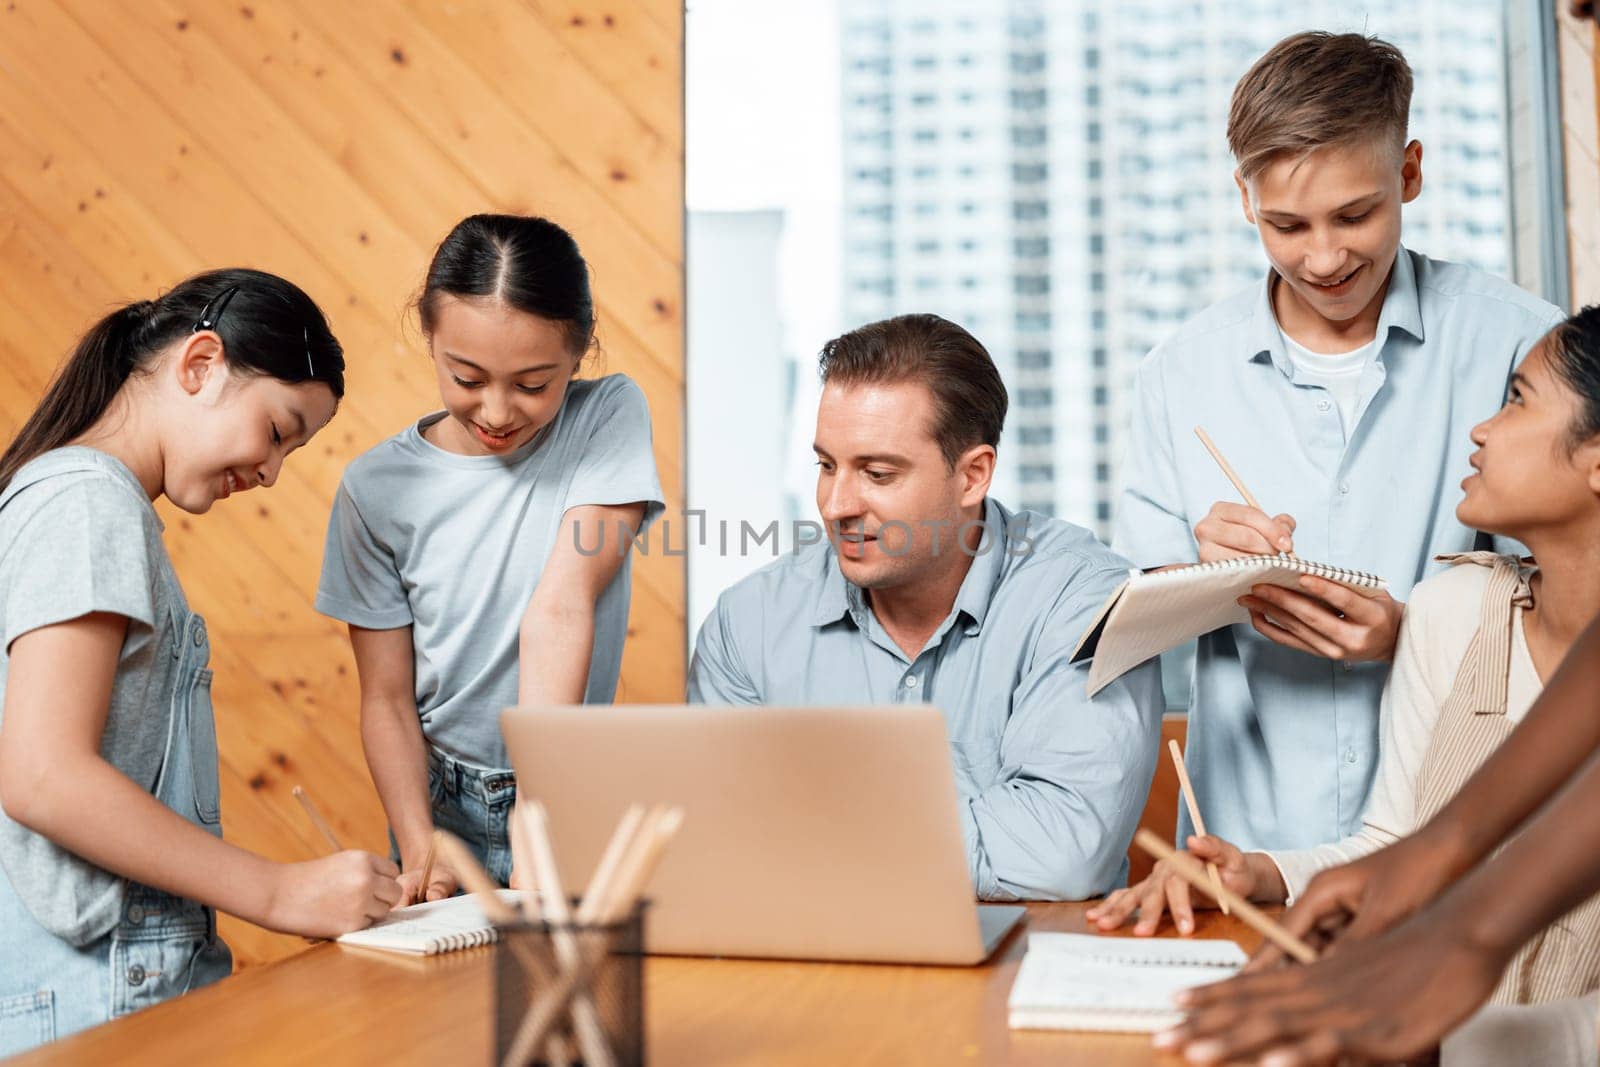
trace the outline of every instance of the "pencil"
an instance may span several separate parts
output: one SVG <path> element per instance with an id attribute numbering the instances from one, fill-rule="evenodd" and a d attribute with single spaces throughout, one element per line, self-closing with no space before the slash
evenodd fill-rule
<path id="1" fill-rule="evenodd" d="M 1239 477 L 1215 445 L 1203 427 L 1195 426 L 1195 433 L 1236 490 L 1248 505 L 1257 510 L 1264 510 Z"/>
<path id="2" fill-rule="evenodd" d="M 1196 834 L 1204 836 L 1206 832 L 1182 754 L 1176 739 L 1169 739 L 1169 750 L 1179 782 L 1181 791 L 1191 818 Z M 1222 886 L 1219 872 L 1214 862 L 1207 861 L 1206 866 L 1214 891 L 1213 895 L 1225 915 L 1231 914 L 1228 903 L 1223 899 L 1220 893 Z"/>
<path id="3" fill-rule="evenodd" d="M 1225 887 L 1219 889 L 1222 899 L 1226 900 L 1237 913 L 1239 918 L 1299 962 L 1309 964 L 1316 962 L 1317 954 L 1315 950 L 1246 900 Z M 1191 856 L 1179 852 L 1151 831 L 1141 828 L 1135 834 L 1135 843 L 1157 859 L 1169 861 L 1176 872 L 1198 890 L 1207 891 L 1205 873 L 1200 863 Z"/>
<path id="4" fill-rule="evenodd" d="M 430 833 L 428 847 L 424 857 L 418 891 L 419 902 L 427 901 L 427 891 L 436 854 L 437 838 Z"/>
<path id="5" fill-rule="evenodd" d="M 330 825 L 322 815 L 306 792 L 300 785 L 295 785 L 291 791 L 304 809 L 314 826 L 319 830 L 335 851 L 343 851 L 344 847 Z"/>

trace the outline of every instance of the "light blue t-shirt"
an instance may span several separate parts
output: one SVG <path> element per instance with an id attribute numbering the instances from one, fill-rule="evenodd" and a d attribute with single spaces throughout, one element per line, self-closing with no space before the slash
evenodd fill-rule
<path id="1" fill-rule="evenodd" d="M 1158 663 L 1151 661 L 1128 672 L 1091 698 L 1085 694 L 1090 661 L 1072 663 L 1072 652 L 1088 624 L 1128 572 L 1127 565 L 1084 529 L 1031 512 L 1011 513 L 992 499 L 985 503 L 983 539 L 947 617 L 917 656 L 907 656 L 878 622 L 863 591 L 842 577 L 831 544 L 814 545 L 762 568 L 724 592 L 699 633 L 689 674 L 691 702 L 783 706 L 930 703 L 942 710 L 951 746 L 969 874 L 982 899 L 1082 899 L 1121 886 L 1127 874 L 1126 852 L 1153 779 L 1163 707 Z"/>
<path id="2" fill-rule="evenodd" d="M 489 768 L 508 767 L 498 714 L 517 700 L 520 625 L 569 508 L 646 502 L 645 523 L 661 512 L 663 501 L 653 456 L 649 413 L 643 393 L 628 376 L 615 375 L 571 382 L 558 415 L 532 442 L 505 456 L 465 456 L 443 450 L 424 439 L 421 430 L 446 416 L 436 412 L 355 459 L 345 472 L 331 515 L 316 607 L 329 616 L 370 630 L 412 626 L 416 702 L 426 736 L 432 745 L 465 762 Z M 620 669 L 630 598 L 631 555 L 596 601 L 594 639 L 584 702 L 605 703 L 613 699 Z M 616 528 L 582 532 L 581 549 L 592 552 L 616 544 Z"/>
<path id="3" fill-rule="evenodd" d="M 1295 517 L 1295 551 L 1310 560 L 1377 573 L 1397 600 L 1406 601 L 1414 584 L 1439 569 L 1435 555 L 1471 550 L 1477 535 L 1454 518 L 1471 450 L 1470 429 L 1499 409 L 1512 368 L 1548 329 L 1563 319 L 1562 312 L 1509 283 L 1473 268 L 1433 260 L 1401 248 L 1377 325 L 1378 352 L 1364 365 L 1348 440 L 1329 390 L 1308 380 L 1287 355 L 1264 282 L 1201 312 L 1149 355 L 1139 369 L 1133 429 L 1116 519 L 1114 547 L 1141 568 L 1198 561 L 1193 527 L 1217 501 L 1237 501 L 1237 494 L 1193 432 L 1202 425 L 1267 512 Z M 1186 759 L 1207 829 L 1247 849 L 1293 849 L 1341 839 L 1357 829 L 1377 761 L 1379 701 L 1388 664 L 1334 662 L 1269 642 L 1246 623 L 1200 638 L 1196 659 Z"/>

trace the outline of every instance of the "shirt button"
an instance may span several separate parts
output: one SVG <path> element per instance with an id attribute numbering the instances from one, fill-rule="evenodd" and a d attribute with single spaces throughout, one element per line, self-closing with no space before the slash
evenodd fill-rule
<path id="1" fill-rule="evenodd" d="M 1341 482 L 1338 487 L 1338 491 L 1340 495 L 1348 495 L 1350 490 L 1348 482 Z"/>
<path id="2" fill-rule="evenodd" d="M 128 921 L 133 924 L 141 924 L 145 916 L 145 910 L 143 906 L 137 904 L 129 905 L 127 916 Z"/>
<path id="3" fill-rule="evenodd" d="M 126 978 L 128 983 L 133 986 L 138 986 L 142 984 L 146 977 L 146 970 L 139 964 L 133 964 L 128 969 L 126 973 Z"/>
<path id="4" fill-rule="evenodd" d="M 1331 404 L 1327 399 L 1318 401 L 1316 406 L 1318 411 L 1323 412 L 1330 410 Z"/>
<path id="5" fill-rule="evenodd" d="M 1354 663 L 1350 661 L 1346 660 L 1342 664 L 1344 671 L 1350 671 L 1354 669 Z"/>
<path id="6" fill-rule="evenodd" d="M 907 675 L 904 681 L 905 688 L 915 688 L 918 683 L 918 678 L 914 675 Z"/>
<path id="7" fill-rule="evenodd" d="M 1348 764 L 1354 764 L 1357 760 L 1357 752 L 1352 748 L 1346 752 L 1345 759 Z"/>

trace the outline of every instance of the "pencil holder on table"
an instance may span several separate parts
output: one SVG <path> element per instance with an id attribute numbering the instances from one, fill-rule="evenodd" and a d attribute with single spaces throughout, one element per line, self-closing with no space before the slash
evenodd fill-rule
<path id="1" fill-rule="evenodd" d="M 614 1064 L 618 1067 L 635 1067 L 645 1062 L 643 985 L 645 901 L 641 901 L 621 920 L 610 923 L 528 921 L 499 926 L 495 952 L 495 987 L 494 994 L 495 1062 L 503 1065 Z"/>

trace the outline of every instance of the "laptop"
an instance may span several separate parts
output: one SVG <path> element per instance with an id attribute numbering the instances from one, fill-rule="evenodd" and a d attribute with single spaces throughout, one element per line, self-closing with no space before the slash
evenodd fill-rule
<path id="1" fill-rule="evenodd" d="M 591 705 L 513 708 L 501 714 L 504 735 L 522 793 L 544 802 L 564 885 L 576 893 L 587 883 L 616 824 L 631 802 L 675 804 L 685 809 L 685 821 L 647 888 L 646 948 L 657 954 L 967 965 L 983 962 L 1025 914 L 1020 906 L 976 905 L 965 856 L 952 764 L 941 712 L 927 704 L 825 708 Z"/>

